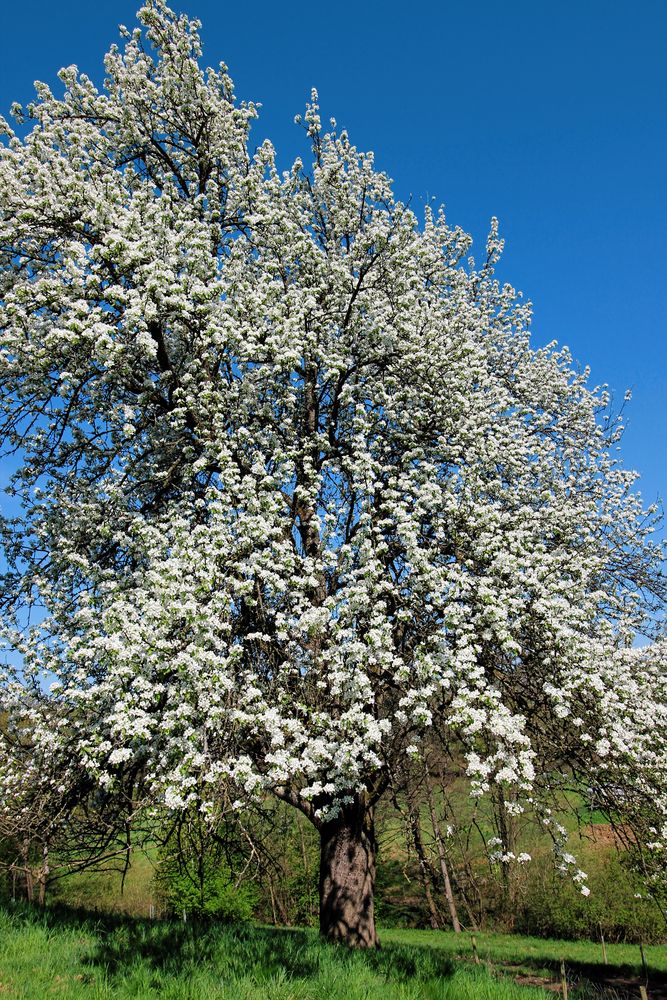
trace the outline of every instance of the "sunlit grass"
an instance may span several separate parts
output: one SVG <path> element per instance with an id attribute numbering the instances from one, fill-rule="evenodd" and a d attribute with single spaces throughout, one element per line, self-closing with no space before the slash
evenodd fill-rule
<path id="1" fill-rule="evenodd" d="M 557 968 L 562 957 L 569 965 L 596 966 L 604 964 L 601 943 L 586 940 L 564 941 L 537 938 L 522 935 L 478 932 L 475 937 L 478 958 L 483 962 L 518 966 L 538 972 L 546 972 Z M 381 935 L 383 942 L 428 947 L 439 950 L 452 959 L 474 958 L 471 934 L 456 935 L 452 932 L 405 929 L 386 929 Z M 634 944 L 605 944 L 608 966 L 626 969 L 640 977 L 643 971 L 640 948 Z M 663 945 L 644 946 L 644 953 L 649 969 L 656 972 L 667 973 L 667 947 Z"/>
<path id="2" fill-rule="evenodd" d="M 314 932 L 247 927 L 200 926 L 173 922 L 86 919 L 72 914 L 21 910 L 14 913 L 0 912 L 0 997 L 15 1000 L 42 1000 L 46 997 L 60 997 L 66 1000 L 99 1000 L 131 998 L 173 1000 L 400 1000 L 536 1000 L 545 996 L 542 990 L 523 988 L 480 967 L 455 962 L 443 947 L 434 948 L 388 940 L 380 952 L 360 953 L 322 943 Z"/>

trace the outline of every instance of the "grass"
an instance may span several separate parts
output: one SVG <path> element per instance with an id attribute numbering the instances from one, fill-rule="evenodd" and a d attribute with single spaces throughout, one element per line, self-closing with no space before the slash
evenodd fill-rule
<path id="1" fill-rule="evenodd" d="M 447 935 L 441 933 L 436 948 L 424 937 L 409 940 L 410 932 L 386 932 L 383 950 L 371 953 L 353 952 L 321 942 L 314 931 L 269 929 L 250 926 L 226 927 L 112 918 L 96 919 L 67 911 L 17 909 L 14 913 L 0 909 L 0 996 L 5 1000 L 41 1000 L 52 997 L 64 1000 L 211 1000 L 442 1000 L 545 1000 L 542 989 L 520 987 L 507 978 L 494 976 L 484 965 L 477 967 L 454 961 L 455 950 L 443 946 Z"/>
<path id="2" fill-rule="evenodd" d="M 543 939 L 523 935 L 477 932 L 475 936 L 478 954 L 481 960 L 496 966 L 504 966 L 545 977 L 552 975 L 558 968 L 562 957 L 570 970 L 602 975 L 604 971 L 601 943 L 584 940 L 571 941 Z M 456 935 L 451 932 L 394 929 L 382 931 L 382 942 L 407 946 L 428 946 L 441 952 L 452 960 L 473 957 L 471 934 Z M 628 978 L 642 979 L 643 973 L 640 948 L 632 944 L 606 944 L 608 970 L 613 969 L 626 974 Z M 650 977 L 667 978 L 667 948 L 663 945 L 644 946 L 644 952 Z"/>
<path id="3" fill-rule="evenodd" d="M 476 932 L 475 937 L 480 958 L 486 960 L 488 956 L 492 962 L 510 962 L 519 954 L 532 962 L 540 961 L 547 965 L 559 961 L 562 956 L 571 963 L 594 964 L 603 962 L 601 943 L 585 940 L 576 941 L 543 939 L 523 935 L 488 932 Z M 451 958 L 472 957 L 471 935 L 466 933 L 459 936 L 447 931 L 431 931 L 408 929 L 385 929 L 381 935 L 383 942 L 419 946 L 427 945 L 441 951 Z M 639 946 L 632 944 L 606 944 L 608 964 L 620 967 L 634 967 L 641 970 L 641 956 Z M 647 965 L 657 972 L 667 973 L 667 945 L 644 946 Z"/>
<path id="4" fill-rule="evenodd" d="M 148 854 L 141 850 L 133 850 L 131 865 L 125 876 L 119 870 L 99 871 L 87 871 L 77 874 L 70 874 L 65 878 L 55 882 L 49 890 L 50 899 L 69 908 L 139 917 L 149 917 L 157 902 L 153 880 L 157 852 L 153 847 Z"/>

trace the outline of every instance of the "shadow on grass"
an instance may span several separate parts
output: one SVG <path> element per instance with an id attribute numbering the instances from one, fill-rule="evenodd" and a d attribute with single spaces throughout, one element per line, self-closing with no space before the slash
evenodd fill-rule
<path id="1" fill-rule="evenodd" d="M 648 966 L 645 975 L 642 965 L 590 963 L 568 959 L 566 963 L 567 978 L 571 986 L 580 988 L 585 996 L 596 997 L 612 997 L 622 1000 L 639 998 L 639 985 L 648 983 L 648 994 L 651 1000 L 667 1000 L 667 973 Z M 560 980 L 560 962 L 536 957 L 522 956 L 515 964 L 507 961 L 498 964 L 507 970 L 526 971 L 531 969 L 538 973 L 542 970 L 549 969 L 555 982 Z"/>
<path id="2" fill-rule="evenodd" d="M 151 921 L 116 915 L 100 915 L 59 906 L 41 911 L 26 907 L 5 908 L 15 921 L 44 926 L 56 932 L 60 929 L 88 935 L 95 940 L 91 952 L 83 961 L 90 967 L 103 967 L 109 977 L 123 977 L 139 965 L 164 975 L 178 975 L 206 966 L 220 978 L 230 980 L 249 976 L 259 983 L 281 973 L 296 979 L 316 978 L 325 968 L 351 972 L 363 967 L 390 982 L 413 981 L 424 982 L 451 977 L 456 969 L 453 960 L 428 946 L 391 944 L 377 951 L 356 951 L 323 942 L 314 931 L 294 929 L 257 927 L 251 924 L 227 925 L 210 922 Z"/>

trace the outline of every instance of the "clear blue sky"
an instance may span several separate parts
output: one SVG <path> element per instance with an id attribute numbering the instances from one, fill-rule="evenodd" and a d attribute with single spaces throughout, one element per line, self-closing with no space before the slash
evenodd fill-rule
<path id="1" fill-rule="evenodd" d="M 623 451 L 626 465 L 642 471 L 641 489 L 648 501 L 667 494 L 667 4 L 660 0 L 618 3 L 613 0 L 561 0 L 560 4 L 525 0 L 402 3 L 340 0 L 335 4 L 283 4 L 258 0 L 243 5 L 222 0 L 178 0 L 172 6 L 202 18 L 206 62 L 227 61 L 239 96 L 264 104 L 255 139 L 271 137 L 284 164 L 305 149 L 292 116 L 302 110 L 312 85 L 318 87 L 325 117 L 335 116 L 359 147 L 375 150 L 377 164 L 394 178 L 399 197 L 412 196 L 416 208 L 429 195 L 446 204 L 450 220 L 483 240 L 490 216 L 498 215 L 507 245 L 501 276 L 523 290 L 535 305 L 534 343 L 556 340 L 569 346 L 578 362 L 591 365 L 595 381 L 608 383 L 620 400 L 627 386 L 633 390 Z M 27 0 L 3 5 L 0 42 L 0 107 L 5 113 L 12 100 L 29 101 L 34 78 L 52 82 L 59 66 L 74 62 L 99 81 L 102 55 L 117 36 L 117 23 L 132 25 L 138 0 Z"/>

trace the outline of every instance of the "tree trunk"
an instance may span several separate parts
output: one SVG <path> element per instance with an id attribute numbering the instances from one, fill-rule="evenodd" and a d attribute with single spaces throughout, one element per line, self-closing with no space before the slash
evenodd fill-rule
<path id="1" fill-rule="evenodd" d="M 409 819 L 412 838 L 419 864 L 419 871 L 420 879 L 427 903 L 431 928 L 435 930 L 440 928 L 438 912 L 434 901 L 431 889 L 431 867 L 427 858 L 422 837 L 421 826 L 418 806 L 411 803 L 409 813 Z"/>
<path id="2" fill-rule="evenodd" d="M 319 891 L 320 895 L 320 934 L 328 940 L 359 948 L 373 948 L 379 945 L 374 920 L 374 893 L 377 845 L 375 837 L 373 809 L 359 799 L 346 807 L 337 818 L 322 825 L 320 829 L 321 846 Z"/>
<path id="3" fill-rule="evenodd" d="M 34 886 L 33 873 L 30 864 L 30 842 L 27 838 L 23 843 L 22 858 L 24 865 L 25 890 L 27 903 L 32 903 L 34 895 Z"/>
<path id="4" fill-rule="evenodd" d="M 442 836 L 436 813 L 432 790 L 429 782 L 428 787 L 428 801 L 433 830 L 438 852 L 446 899 L 450 913 L 453 928 L 456 933 L 461 933 L 461 928 L 458 916 L 456 904 L 453 893 L 447 864 L 446 853 Z"/>
<path id="5" fill-rule="evenodd" d="M 38 899 L 40 907 L 44 907 L 46 900 L 46 894 L 48 878 L 50 872 L 48 847 L 45 843 L 42 852 L 43 857 L 42 866 L 39 872 L 39 895 Z"/>
<path id="6" fill-rule="evenodd" d="M 516 818 L 508 812 L 504 793 L 502 787 L 498 787 L 497 798 L 495 799 L 496 819 L 504 853 L 515 856 L 517 839 Z M 515 868 L 511 861 L 502 861 L 501 866 L 501 878 L 503 894 L 503 908 L 505 921 L 509 929 L 513 929 L 516 916 L 516 885 Z"/>

